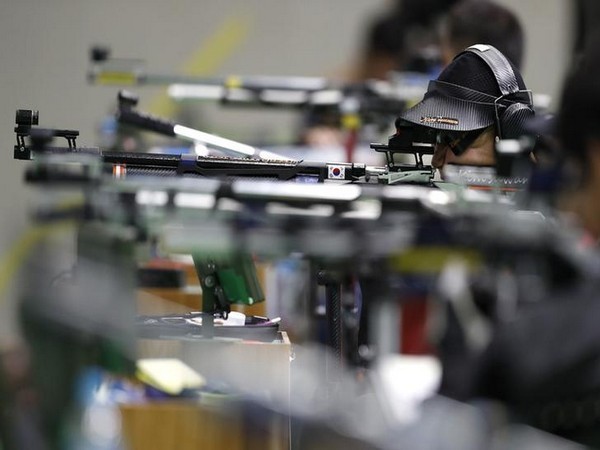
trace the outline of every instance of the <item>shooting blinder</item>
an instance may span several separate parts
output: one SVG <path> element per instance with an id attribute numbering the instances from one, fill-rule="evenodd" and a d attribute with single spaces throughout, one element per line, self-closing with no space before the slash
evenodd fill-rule
<path id="1" fill-rule="evenodd" d="M 462 132 L 442 131 L 437 132 L 436 143 L 447 147 L 457 156 L 462 155 L 481 135 L 486 129 L 480 129 L 478 130 Z"/>
<path id="2" fill-rule="evenodd" d="M 458 131 L 438 130 L 425 126 L 417 125 L 402 119 L 397 119 L 396 124 L 397 133 L 393 138 L 396 145 L 400 147 L 410 148 L 414 142 L 418 142 L 443 145 L 449 147 L 455 155 L 459 156 L 467 150 L 483 132 L 485 129 L 469 131 Z"/>

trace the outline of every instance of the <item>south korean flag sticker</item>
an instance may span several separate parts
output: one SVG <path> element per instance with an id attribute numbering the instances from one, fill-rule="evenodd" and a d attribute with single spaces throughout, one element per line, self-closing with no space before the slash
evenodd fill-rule
<path id="1" fill-rule="evenodd" d="M 344 180 L 345 178 L 345 169 L 347 169 L 343 166 L 333 165 L 328 165 L 328 179 L 337 179 Z"/>

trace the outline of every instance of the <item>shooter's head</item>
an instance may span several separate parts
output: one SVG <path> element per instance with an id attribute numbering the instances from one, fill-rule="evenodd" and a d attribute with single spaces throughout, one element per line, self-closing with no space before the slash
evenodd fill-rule
<path id="1" fill-rule="evenodd" d="M 401 119 L 419 125 L 428 127 L 437 131 L 437 144 L 433 165 L 439 168 L 446 164 L 455 164 L 481 166 L 494 166 L 496 162 L 495 143 L 496 139 L 516 139 L 525 133 L 524 123 L 534 115 L 531 97 L 519 72 L 505 56 L 491 45 L 474 45 L 459 54 L 444 70 L 436 80 L 432 80 L 422 101 L 402 114 Z"/>

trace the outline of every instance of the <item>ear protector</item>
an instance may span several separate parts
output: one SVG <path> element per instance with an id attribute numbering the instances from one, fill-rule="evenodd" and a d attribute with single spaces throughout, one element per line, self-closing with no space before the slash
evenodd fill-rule
<path id="1" fill-rule="evenodd" d="M 477 44 L 470 47 L 465 50 L 476 55 L 487 64 L 496 79 L 501 95 L 494 100 L 497 136 L 501 139 L 517 139 L 524 133 L 526 121 L 535 115 L 533 105 L 531 91 L 520 88 L 512 66 L 504 55 L 493 46 Z"/>

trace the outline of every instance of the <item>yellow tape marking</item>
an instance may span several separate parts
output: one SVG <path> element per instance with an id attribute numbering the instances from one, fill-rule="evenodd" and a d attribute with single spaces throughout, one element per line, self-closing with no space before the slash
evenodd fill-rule
<path id="1" fill-rule="evenodd" d="M 402 273 L 422 274 L 429 273 L 439 273 L 451 260 L 458 259 L 465 262 L 470 270 L 474 270 L 482 266 L 482 255 L 478 252 L 474 250 L 437 246 L 425 247 L 419 247 L 411 248 L 399 255 L 392 257 L 390 261 L 393 269 Z"/>
<path id="2" fill-rule="evenodd" d="M 14 278 L 23 262 L 28 256 L 35 246 L 45 238 L 57 232 L 66 231 L 73 228 L 75 224 L 74 222 L 61 222 L 33 227 L 21 236 L 21 238 L 14 244 L 0 261 L 0 294 L 4 294 L 10 283 Z"/>
<path id="3" fill-rule="evenodd" d="M 216 73 L 223 64 L 239 49 L 249 34 L 251 22 L 248 16 L 228 17 L 220 26 L 214 34 L 205 40 L 201 46 L 189 59 L 185 64 L 183 68 L 183 74 L 191 76 L 207 76 Z M 172 117 L 176 111 L 176 106 L 166 93 L 162 93 L 152 102 L 149 108 L 150 112 L 157 115 L 167 117 Z"/>

